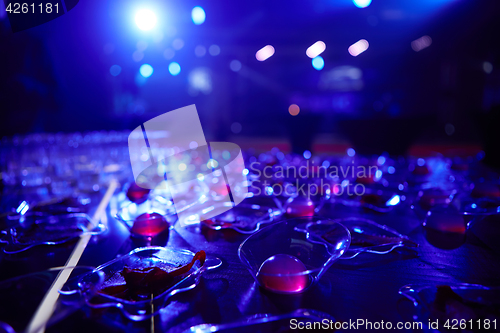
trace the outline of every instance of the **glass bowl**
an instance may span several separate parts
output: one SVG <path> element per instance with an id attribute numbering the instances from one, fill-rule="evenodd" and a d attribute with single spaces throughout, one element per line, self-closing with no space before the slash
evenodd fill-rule
<path id="1" fill-rule="evenodd" d="M 18 253 L 39 245 L 59 245 L 86 234 L 96 235 L 102 233 L 107 229 L 104 224 L 93 221 L 87 214 L 75 213 L 76 214 L 60 215 L 51 216 L 38 219 L 28 219 L 21 222 L 7 230 L 0 231 L 0 243 L 5 243 L 4 252 L 10 254 Z"/>
<path id="2" fill-rule="evenodd" d="M 265 225 L 276 221 L 282 214 L 282 210 L 256 205 L 250 205 L 243 203 L 241 203 L 234 207 L 232 203 L 221 203 L 222 205 L 226 205 L 231 208 L 225 212 L 207 220 L 203 220 L 202 223 L 211 229 L 217 230 L 228 229 L 233 229 L 242 234 L 250 234 L 255 232 Z"/>
<path id="3" fill-rule="evenodd" d="M 157 314 L 160 309 L 165 305 L 170 297 L 176 294 L 193 289 L 198 285 L 201 276 L 204 270 L 218 268 L 222 264 L 218 258 L 207 256 L 203 265 L 198 259 L 186 273 L 175 278 L 170 286 L 165 289 L 161 288 L 158 294 L 151 293 L 150 296 L 132 300 L 109 295 L 98 291 L 95 296 L 86 298 L 86 304 L 90 307 L 96 309 L 119 309 L 123 315 L 134 321 L 140 321 L 145 320 Z M 195 253 L 185 250 L 160 247 L 146 247 L 135 249 L 128 254 L 115 259 L 98 267 L 90 274 L 81 278 L 78 284 L 83 294 L 90 288 L 94 288 L 100 290 L 105 287 L 113 286 L 125 283 L 120 274 L 126 266 L 130 269 L 140 269 L 157 267 L 163 270 L 167 270 L 188 264 L 195 258 Z M 100 280 L 96 276 L 104 275 L 104 282 L 98 286 L 94 282 Z"/>
<path id="4" fill-rule="evenodd" d="M 341 223 L 332 223 L 332 228 L 336 234 L 334 243 L 323 241 L 308 233 L 297 230 L 297 226 L 313 222 L 325 221 L 332 221 L 325 218 L 317 217 L 300 217 L 282 221 L 263 228 L 250 236 L 241 244 L 238 250 L 239 257 L 257 283 L 265 289 L 279 293 L 291 294 L 305 291 L 326 272 L 331 265 L 346 251 L 350 243 L 350 233 Z"/>

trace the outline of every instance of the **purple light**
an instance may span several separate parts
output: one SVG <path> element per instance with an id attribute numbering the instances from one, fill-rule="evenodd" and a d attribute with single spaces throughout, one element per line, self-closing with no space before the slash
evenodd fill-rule
<path id="1" fill-rule="evenodd" d="M 348 52 L 353 56 L 355 57 L 362 53 L 368 49 L 369 45 L 368 41 L 364 39 L 362 39 L 357 42 L 353 44 L 348 48 Z"/>
<path id="2" fill-rule="evenodd" d="M 411 42 L 411 46 L 414 51 L 417 52 L 418 52 L 428 47 L 432 44 L 432 40 L 431 37 L 427 36 L 423 36 Z"/>
<path id="3" fill-rule="evenodd" d="M 274 55 L 275 51 L 274 47 L 271 45 L 267 45 L 256 52 L 256 59 L 259 61 L 264 61 L 273 55 Z"/>
<path id="4" fill-rule="evenodd" d="M 326 44 L 322 41 L 317 41 L 317 42 L 310 46 L 306 51 L 306 55 L 311 58 L 314 58 L 318 56 L 325 51 L 326 47 Z"/>

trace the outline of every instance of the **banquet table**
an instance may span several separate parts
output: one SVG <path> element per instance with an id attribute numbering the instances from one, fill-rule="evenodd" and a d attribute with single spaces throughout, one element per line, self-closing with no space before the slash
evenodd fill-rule
<path id="1" fill-rule="evenodd" d="M 154 318 L 139 322 L 131 321 L 120 315 L 100 315 L 83 307 L 69 314 L 53 325 L 47 327 L 46 332 L 182 332 L 195 325 L 206 323 L 228 323 L 237 321 L 256 314 L 284 314 L 299 309 L 309 309 L 321 311 L 342 322 L 361 319 L 373 322 L 390 322 L 395 326 L 397 322 L 413 322 L 414 304 L 397 292 L 402 286 L 410 284 L 448 285 L 455 283 L 468 283 L 489 286 L 500 286 L 500 248 L 488 245 L 473 230 L 467 230 L 466 243 L 454 249 L 441 249 L 430 244 L 425 238 L 421 221 L 410 208 L 406 201 L 388 213 L 383 214 L 336 204 L 325 205 L 317 215 L 328 218 L 363 217 L 390 227 L 407 236 L 420 245 L 416 248 L 398 248 L 385 255 L 363 253 L 352 259 L 336 261 L 315 285 L 303 293 L 287 295 L 270 292 L 259 287 L 238 256 L 238 248 L 248 235 L 240 234 L 232 230 L 217 231 L 198 225 L 186 227 L 176 224 L 169 234 L 168 240 L 152 241 L 154 245 L 205 252 L 221 259 L 222 265 L 216 269 L 206 271 L 197 287 L 187 292 L 174 295 L 169 302 Z M 107 232 L 92 237 L 77 265 L 96 267 L 145 244 L 131 237 L 129 230 L 115 218 L 118 196 L 124 190 L 122 183 L 112 198 L 101 221 L 107 225 Z M 39 246 L 17 254 L 6 254 L 0 251 L 0 281 L 58 266 L 64 266 L 74 248 L 76 240 L 59 246 Z M 92 215 L 105 192 L 106 186 L 97 191 L 91 192 L 91 208 L 88 214 Z M 17 195 L 22 198 L 22 190 Z M 2 200 L 8 200 L 5 195 Z"/>

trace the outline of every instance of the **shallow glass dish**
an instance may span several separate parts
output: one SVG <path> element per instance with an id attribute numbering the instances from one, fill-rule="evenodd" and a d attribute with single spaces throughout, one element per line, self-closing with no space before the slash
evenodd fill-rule
<path id="1" fill-rule="evenodd" d="M 6 230 L 0 231 L 0 243 L 5 243 L 4 252 L 9 254 L 18 253 L 39 245 L 55 245 L 62 244 L 80 236 L 87 234 L 95 235 L 100 234 L 106 230 L 106 226 L 101 223 L 97 223 L 90 218 L 87 214 L 79 213 L 74 214 L 50 216 L 39 219 L 28 219 Z"/>
<path id="2" fill-rule="evenodd" d="M 149 199 L 139 204 L 131 202 L 121 207 L 118 211 L 115 217 L 127 227 L 132 236 L 143 237 L 150 237 L 155 236 L 159 233 L 172 227 L 177 219 L 177 216 L 172 202 L 161 197 L 158 196 L 151 199 Z"/>
<path id="3" fill-rule="evenodd" d="M 244 234 L 250 234 L 255 232 L 265 225 L 273 222 L 280 218 L 282 211 L 276 208 L 275 209 L 258 205 L 250 205 L 242 203 L 234 207 L 232 203 L 222 203 L 222 205 L 226 205 L 233 208 L 210 219 L 202 221 L 203 224 L 210 228 L 215 230 L 232 229 Z"/>
<path id="4" fill-rule="evenodd" d="M 462 283 L 464 284 L 441 285 L 441 286 L 428 284 L 414 285 L 407 285 L 400 288 L 399 293 L 410 300 L 416 309 L 413 315 L 414 320 L 422 323 L 423 332 L 467 332 L 498 331 L 500 323 L 500 287 L 488 287 L 481 285 L 470 284 Z M 437 319 L 438 325 L 435 327 L 430 327 L 429 322 L 435 323 Z M 443 326 L 448 320 L 450 330 Z M 488 320 L 490 326 L 489 330 L 484 326 Z M 477 326 L 479 323 L 481 327 Z"/>
<path id="5" fill-rule="evenodd" d="M 369 253 L 382 254 L 386 254 L 398 247 L 408 246 L 409 247 L 418 247 L 418 244 L 412 241 L 406 236 L 399 233 L 393 229 L 370 220 L 362 218 L 353 217 L 349 218 L 330 220 L 320 220 L 298 225 L 297 230 L 304 233 L 308 233 L 311 238 L 314 234 L 314 240 L 319 242 L 336 244 L 336 237 L 337 224 L 341 224 L 350 231 L 350 246 L 339 259 L 351 259 L 364 252 Z"/>
<path id="6" fill-rule="evenodd" d="M 241 244 L 238 250 L 239 257 L 257 283 L 262 287 L 274 292 L 288 294 L 299 293 L 306 290 L 325 273 L 328 269 L 347 249 L 350 243 L 350 235 L 348 230 L 339 223 L 331 222 L 336 234 L 334 243 L 321 242 L 307 232 L 297 231 L 297 226 L 313 222 L 332 221 L 325 218 L 317 217 L 300 217 L 282 221 L 263 228 L 250 236 Z"/>
<path id="7" fill-rule="evenodd" d="M 243 333 L 247 332 L 251 333 L 260 332 L 285 332 L 291 329 L 291 324 L 300 327 L 311 327 L 311 329 L 329 329 L 333 331 L 335 327 L 335 322 L 334 318 L 327 314 L 316 310 L 304 309 L 299 309 L 292 312 L 280 315 L 264 314 L 257 314 L 235 322 L 224 324 L 202 324 L 194 326 L 183 332 L 186 333 L 199 333 L 222 332 L 234 332 Z M 291 322 L 294 318 L 297 321 Z"/>
<path id="8" fill-rule="evenodd" d="M 196 255 L 192 251 L 162 247 L 145 247 L 136 249 L 125 255 L 117 258 L 96 268 L 92 273 L 81 278 L 78 284 L 84 294 L 88 288 L 95 288 L 99 290 L 107 286 L 112 286 L 116 283 L 125 283 L 117 280 L 119 274 L 126 267 L 133 269 L 140 269 L 154 267 L 166 269 L 182 266 L 190 263 Z M 86 304 L 92 308 L 99 309 L 119 309 L 123 315 L 134 321 L 140 321 L 145 320 L 157 314 L 160 309 L 167 304 L 168 299 L 175 294 L 193 289 L 198 285 L 201 276 L 204 270 L 218 268 L 221 264 L 221 260 L 214 257 L 207 256 L 203 266 L 198 259 L 187 273 L 178 278 L 172 285 L 156 295 L 150 294 L 150 298 L 138 300 L 129 300 L 113 296 L 99 292 L 93 297 L 86 297 Z M 95 281 L 100 280 L 96 276 L 104 275 L 104 282 L 99 286 L 95 286 Z"/>

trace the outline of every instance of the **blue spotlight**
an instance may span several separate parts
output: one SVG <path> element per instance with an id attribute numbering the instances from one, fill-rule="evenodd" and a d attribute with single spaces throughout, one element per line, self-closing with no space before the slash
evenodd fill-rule
<path id="1" fill-rule="evenodd" d="M 192 14 L 191 12 L 193 23 L 197 25 L 200 25 L 205 22 L 206 16 L 206 14 L 203 8 L 199 6 L 197 6 L 192 9 Z"/>
<path id="2" fill-rule="evenodd" d="M 171 62 L 168 67 L 168 69 L 171 75 L 174 76 L 178 75 L 181 71 L 181 69 L 180 65 L 176 62 Z"/>
<path id="3" fill-rule="evenodd" d="M 143 64 L 140 68 L 140 70 L 139 71 L 142 76 L 146 78 L 150 77 L 153 73 L 153 67 L 151 65 L 147 64 Z"/>
<path id="4" fill-rule="evenodd" d="M 363 8 L 367 7 L 371 4 L 372 0 L 353 0 L 354 5 L 359 8 Z"/>
<path id="5" fill-rule="evenodd" d="M 138 27 L 142 30 L 147 31 L 152 29 L 156 26 L 157 20 L 156 14 L 151 10 L 149 9 L 142 9 L 137 12 L 137 13 L 135 17 L 135 21 Z"/>
<path id="6" fill-rule="evenodd" d="M 320 56 L 318 56 L 312 59 L 312 66 L 317 70 L 322 70 L 324 66 L 324 59 Z"/>

